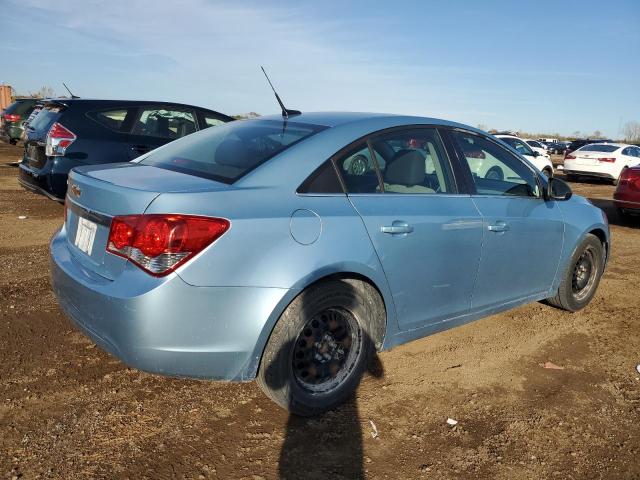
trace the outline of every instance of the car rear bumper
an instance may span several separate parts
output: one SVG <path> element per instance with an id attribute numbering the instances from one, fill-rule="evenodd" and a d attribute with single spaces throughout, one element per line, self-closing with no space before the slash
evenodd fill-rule
<path id="1" fill-rule="evenodd" d="M 18 179 L 21 185 L 26 188 L 36 192 L 41 193 L 51 198 L 59 201 L 63 201 L 66 194 L 67 179 L 69 170 L 75 165 L 56 165 L 56 163 L 62 164 L 62 161 L 57 161 L 48 160 L 42 169 L 37 169 L 30 166 L 24 160 L 19 166 L 19 174 Z"/>
<path id="2" fill-rule="evenodd" d="M 582 165 L 565 161 L 563 167 L 564 174 L 576 175 L 600 178 L 613 179 L 617 178 L 617 176 L 610 165 Z"/>
<path id="3" fill-rule="evenodd" d="M 625 210 L 635 212 L 640 212 L 640 192 L 629 191 L 623 188 L 622 190 L 618 190 L 614 193 L 613 200 L 615 207 Z"/>
<path id="4" fill-rule="evenodd" d="M 161 279 L 150 276 L 129 264 L 117 280 L 108 280 L 84 269 L 67 246 L 64 228 L 53 237 L 50 245 L 51 261 L 51 283 L 62 309 L 84 333 L 100 346 L 130 366 L 146 371 L 165 375 L 226 380 L 249 380 L 254 377 L 259 360 L 255 353 L 264 339 L 264 327 L 280 302 L 290 291 L 286 289 L 250 287 L 196 287 L 186 284 L 176 273 Z"/>

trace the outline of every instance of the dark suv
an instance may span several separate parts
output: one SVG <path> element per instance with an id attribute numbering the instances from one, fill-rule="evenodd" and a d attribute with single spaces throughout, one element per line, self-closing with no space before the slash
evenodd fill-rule
<path id="1" fill-rule="evenodd" d="M 49 100 L 27 126 L 24 154 L 19 171 L 19 181 L 26 188 L 37 191 L 57 200 L 63 200 L 66 194 L 68 171 L 76 166 L 130 161 L 147 152 L 171 141 L 202 129 L 232 121 L 231 117 L 217 112 L 189 105 L 161 102 L 100 100 L 77 99 L 67 99 Z"/>
<path id="2" fill-rule="evenodd" d="M 16 144 L 21 137 L 23 132 L 22 124 L 30 115 L 39 99 L 18 99 L 4 109 L 0 115 L 0 139 L 11 144 Z"/>

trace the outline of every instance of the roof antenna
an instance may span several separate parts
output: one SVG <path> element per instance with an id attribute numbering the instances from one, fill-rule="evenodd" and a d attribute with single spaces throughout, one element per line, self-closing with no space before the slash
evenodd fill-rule
<path id="1" fill-rule="evenodd" d="M 71 96 L 72 99 L 77 99 L 81 97 L 79 97 L 74 95 L 63 81 L 62 83 L 63 85 L 68 92 Z"/>
<path id="2" fill-rule="evenodd" d="M 283 103 L 272 84 L 264 68 L 261 65 L 260 69 L 261 68 L 270 86 L 274 93 L 278 103 L 280 105 L 282 112 L 282 116 L 287 120 L 290 116 L 299 115 L 303 112 L 296 110 L 290 110 L 285 107 Z"/>

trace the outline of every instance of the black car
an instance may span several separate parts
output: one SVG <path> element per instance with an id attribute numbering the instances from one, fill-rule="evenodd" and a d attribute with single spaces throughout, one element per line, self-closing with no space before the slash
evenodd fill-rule
<path id="1" fill-rule="evenodd" d="M 0 139 L 11 144 L 16 144 L 21 137 L 23 132 L 23 123 L 30 115 L 38 101 L 37 99 L 30 98 L 28 99 L 18 99 L 7 107 L 0 114 Z"/>
<path id="2" fill-rule="evenodd" d="M 568 142 L 549 142 L 547 143 L 548 151 L 550 154 L 563 154 L 564 152 L 568 147 L 570 143 Z"/>
<path id="3" fill-rule="evenodd" d="M 235 119 L 218 112 L 188 105 L 162 102 L 74 99 L 47 100 L 40 112 L 27 125 L 24 154 L 19 171 L 19 181 L 26 188 L 37 191 L 57 200 L 63 200 L 66 194 L 68 172 L 74 167 L 79 166 L 130 161 L 147 152 L 171 141 L 199 130 L 229 122 Z"/>
<path id="4" fill-rule="evenodd" d="M 564 151 L 565 156 L 570 153 L 585 145 L 595 143 L 612 143 L 613 141 L 609 139 L 579 139 L 572 141 L 569 145 Z"/>

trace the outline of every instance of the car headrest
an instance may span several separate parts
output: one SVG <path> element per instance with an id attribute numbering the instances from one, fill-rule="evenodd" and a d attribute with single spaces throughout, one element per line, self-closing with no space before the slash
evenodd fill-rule
<path id="1" fill-rule="evenodd" d="M 239 139 L 233 138 L 227 138 L 220 143 L 217 148 L 215 154 L 215 160 L 217 164 L 225 165 L 240 168 L 248 168 L 251 164 L 251 158 L 244 142 Z"/>
<path id="2" fill-rule="evenodd" d="M 415 150 L 403 150 L 398 152 L 393 160 L 387 165 L 384 177 L 384 183 L 411 186 L 420 184 L 424 181 L 425 175 L 425 159 L 422 154 Z"/>

